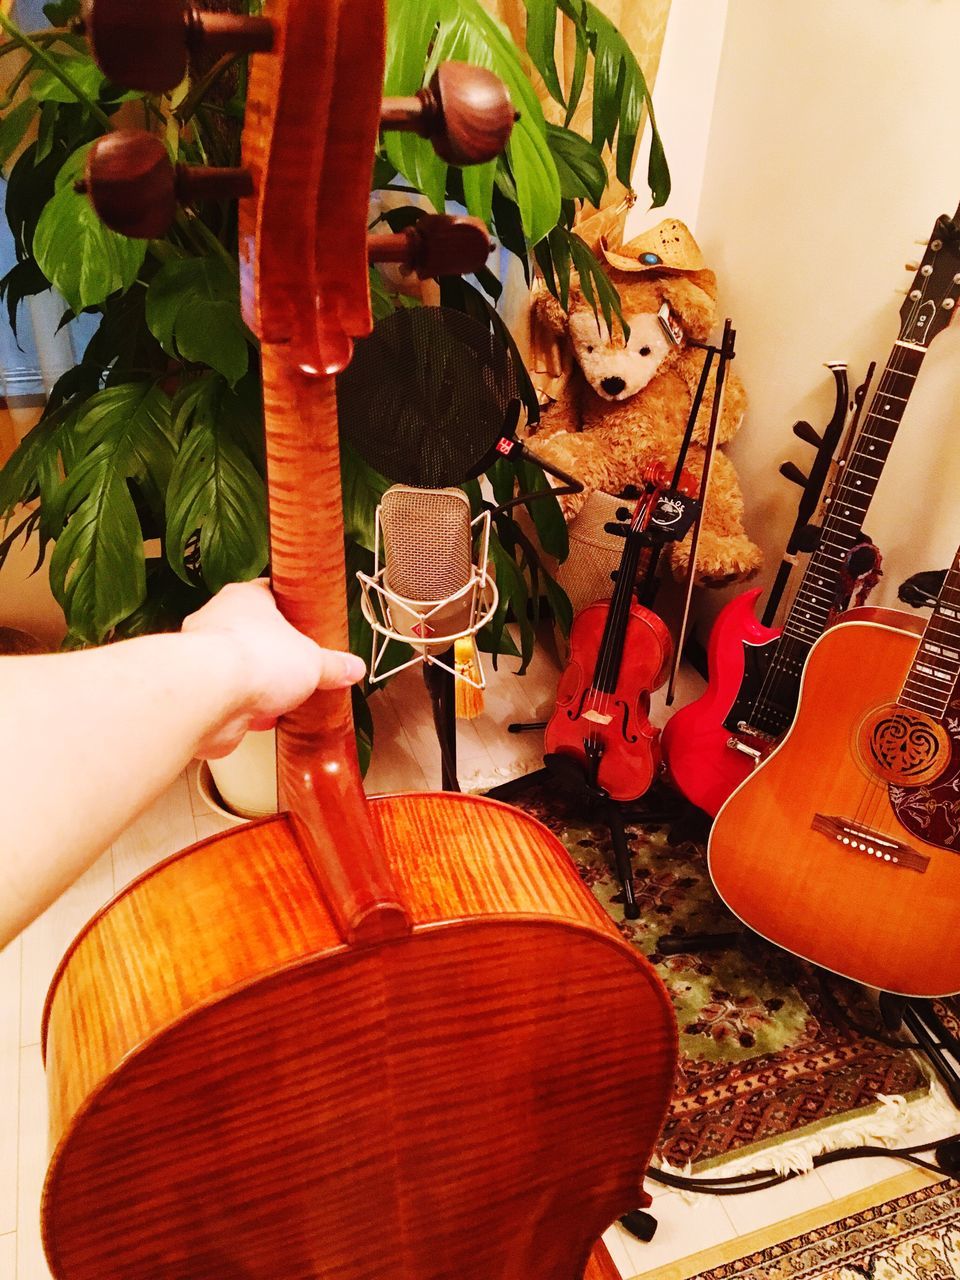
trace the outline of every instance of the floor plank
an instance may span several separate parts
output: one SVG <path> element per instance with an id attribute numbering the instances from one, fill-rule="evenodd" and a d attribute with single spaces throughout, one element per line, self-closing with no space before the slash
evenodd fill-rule
<path id="1" fill-rule="evenodd" d="M 42 1010 L 49 984 L 62 956 L 73 939 L 90 918 L 114 893 L 113 863 L 108 851 L 42 915 L 29 926 L 22 936 L 22 995 L 20 1025 L 20 1045 L 39 1044 Z"/>
<path id="2" fill-rule="evenodd" d="M 17 1221 L 17 1167 L 19 1112 L 21 966 L 22 943 L 17 938 L 0 953 L 0 1237 L 16 1230 Z"/>
<path id="3" fill-rule="evenodd" d="M 49 1280 L 50 1274 L 43 1253 L 40 1234 L 40 1203 L 47 1162 L 47 1107 L 45 1081 L 39 1046 L 33 1045 L 21 1049 L 20 1096 L 19 1192 L 17 1238 L 17 1280 Z"/>

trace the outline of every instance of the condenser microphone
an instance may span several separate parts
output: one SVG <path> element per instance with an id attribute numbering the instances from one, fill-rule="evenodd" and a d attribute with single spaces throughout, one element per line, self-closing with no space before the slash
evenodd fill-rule
<path id="1" fill-rule="evenodd" d="M 456 488 L 425 489 L 396 484 L 383 494 L 380 506 L 380 522 L 383 540 L 386 605 L 392 629 L 420 649 L 434 650 L 450 647 L 453 637 L 469 630 L 475 605 L 476 571 L 473 558 L 473 537 L 470 502 L 463 490 Z"/>

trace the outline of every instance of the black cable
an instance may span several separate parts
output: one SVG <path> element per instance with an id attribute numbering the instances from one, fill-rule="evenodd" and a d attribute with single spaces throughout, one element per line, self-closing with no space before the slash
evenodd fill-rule
<path id="1" fill-rule="evenodd" d="M 868 1145 L 822 1153 L 812 1159 L 812 1168 L 818 1168 L 850 1159 L 882 1157 L 897 1158 L 934 1173 L 955 1176 L 960 1172 L 960 1133 L 905 1148 L 892 1148 Z M 649 1179 L 663 1186 L 713 1195 L 728 1195 L 743 1194 L 779 1185 L 809 1170 L 792 1170 L 782 1174 L 770 1169 L 762 1169 L 747 1173 L 717 1177 L 706 1176 L 702 1178 L 672 1174 L 660 1169 L 649 1168 L 646 1175 Z M 919 1158 L 916 1153 L 934 1149 L 937 1157 L 945 1163 L 937 1163 Z"/>

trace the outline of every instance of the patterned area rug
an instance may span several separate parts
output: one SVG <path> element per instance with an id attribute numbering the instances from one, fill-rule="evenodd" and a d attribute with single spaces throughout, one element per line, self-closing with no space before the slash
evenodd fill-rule
<path id="1" fill-rule="evenodd" d="M 654 825 L 629 827 L 641 918 L 625 921 L 607 831 L 559 788 L 533 784 L 510 800 L 545 823 L 569 849 L 587 886 L 607 909 L 626 938 L 653 961 L 671 996 L 680 1028 L 681 1058 L 674 1097 L 658 1151 L 666 1163 L 701 1171 L 799 1136 L 815 1138 L 818 1130 L 842 1121 L 863 1121 L 863 1134 L 882 1139 L 885 1127 L 866 1118 L 891 1094 L 914 1102 L 925 1098 L 930 1084 L 914 1056 L 905 1049 L 890 1047 L 850 1027 L 843 1010 L 864 1026 L 878 1026 L 873 1010 L 860 987 L 823 974 L 744 930 L 714 895 L 701 841 L 677 838 L 678 826 Z M 657 948 L 663 935 L 733 931 L 741 933 L 741 945 L 725 951 L 665 958 Z"/>
<path id="2" fill-rule="evenodd" d="M 696 1280 L 811 1280 L 957 1280 L 960 1276 L 960 1189 L 952 1180 L 919 1189 L 858 1212 L 698 1274 Z"/>

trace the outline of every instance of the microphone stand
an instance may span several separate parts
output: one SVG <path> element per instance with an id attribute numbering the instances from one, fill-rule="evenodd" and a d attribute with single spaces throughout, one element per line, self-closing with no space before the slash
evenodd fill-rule
<path id="1" fill-rule="evenodd" d="M 461 790 L 457 774 L 456 678 L 446 667 L 455 668 L 455 654 L 452 648 L 439 656 L 444 666 L 428 663 L 423 668 L 424 683 L 431 700 L 434 726 L 441 754 L 441 790 L 456 792 Z M 522 494 L 498 506 L 486 505 L 493 518 L 515 507 L 541 498 L 583 492 L 583 484 L 554 465 L 543 460 L 521 442 L 506 433 L 497 446 L 497 451 L 503 456 L 531 462 L 562 483 L 559 487 Z"/>

